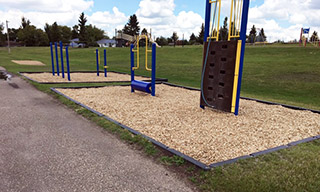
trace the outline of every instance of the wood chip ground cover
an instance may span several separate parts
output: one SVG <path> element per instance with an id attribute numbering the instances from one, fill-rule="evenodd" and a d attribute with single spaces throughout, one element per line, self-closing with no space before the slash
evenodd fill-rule
<path id="1" fill-rule="evenodd" d="M 104 73 L 100 73 L 98 77 L 95 72 L 92 73 L 72 73 L 70 74 L 71 78 L 71 82 L 106 82 L 111 81 L 109 82 L 120 81 L 125 81 L 129 82 L 131 80 L 131 76 L 126 74 L 122 74 L 110 72 L 107 73 L 107 77 L 104 77 Z M 51 83 L 49 82 L 57 83 L 62 82 L 60 83 L 69 82 L 67 78 L 67 73 L 65 73 L 65 77 L 63 80 L 61 72 L 59 77 L 58 75 L 57 77 L 57 73 L 54 77 L 51 73 L 22 73 L 23 75 L 41 83 Z M 134 78 L 137 80 L 145 80 L 149 78 L 145 78 L 137 76 Z"/>
<path id="2" fill-rule="evenodd" d="M 164 85 L 157 85 L 156 90 L 156 98 L 141 92 L 131 93 L 129 86 L 119 87 L 121 86 L 97 88 L 71 89 L 57 89 L 62 93 L 103 114 L 148 136 L 207 165 L 275 147 L 320 134 L 320 115 L 307 111 L 299 111 L 277 106 L 264 104 L 253 101 L 241 100 L 240 107 L 240 115 L 237 117 L 232 114 L 220 112 L 209 109 L 202 110 L 199 106 L 200 96 L 200 92 Z"/>

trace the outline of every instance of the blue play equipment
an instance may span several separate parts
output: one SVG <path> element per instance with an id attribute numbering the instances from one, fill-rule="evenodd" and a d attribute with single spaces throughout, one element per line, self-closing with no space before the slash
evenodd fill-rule
<path id="1" fill-rule="evenodd" d="M 156 45 L 154 42 L 152 45 L 152 50 L 148 50 L 148 38 L 146 35 L 142 35 L 137 37 L 137 48 L 138 49 L 134 50 L 135 45 L 131 44 L 130 52 L 131 54 L 131 92 L 133 92 L 136 90 L 148 93 L 152 95 L 153 96 L 155 96 L 155 90 L 156 70 Z M 135 70 L 139 69 L 140 64 L 139 61 L 139 41 L 143 38 L 147 39 L 146 40 L 145 57 L 145 68 L 147 71 L 151 71 L 151 82 L 148 82 L 135 80 Z M 147 57 L 150 52 L 152 53 L 152 65 L 151 70 L 148 66 Z M 137 66 L 135 66 L 135 60 L 134 55 L 135 51 L 137 54 Z"/>

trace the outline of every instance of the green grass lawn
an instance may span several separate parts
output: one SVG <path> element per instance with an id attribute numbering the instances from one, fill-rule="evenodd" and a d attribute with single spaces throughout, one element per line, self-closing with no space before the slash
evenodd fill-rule
<path id="1" fill-rule="evenodd" d="M 242 96 L 244 96 L 303 107 L 312 109 L 320 110 L 320 49 L 310 46 L 303 48 L 296 45 L 268 45 L 266 46 L 247 46 L 245 57 L 242 92 Z M 244 160 L 205 172 L 190 167 L 186 170 L 192 175 L 191 180 L 204 191 L 318 191 L 320 187 L 320 141 L 315 141 L 270 154 L 251 159 Z M 183 47 L 166 47 L 157 49 L 157 77 L 168 78 L 170 82 L 199 88 L 202 63 L 202 46 L 187 46 Z M 15 73 L 19 71 L 51 71 L 51 62 L 49 48 L 14 48 L 9 56 L 6 49 L 0 47 L 0 66 L 4 67 L 9 71 Z M 71 71 L 95 71 L 96 67 L 94 48 L 86 49 L 70 49 Z M 109 70 L 130 73 L 129 48 L 107 48 Z M 20 60 L 38 60 L 44 62 L 46 66 L 37 67 L 33 66 L 22 66 L 11 63 L 13 59 Z M 37 85 L 40 90 L 50 93 L 49 88 L 53 85 Z M 136 74 L 147 75 L 150 74 L 143 70 L 138 70 Z M 143 53 L 140 61 L 144 61 Z M 79 83 L 72 86 L 79 86 Z"/>

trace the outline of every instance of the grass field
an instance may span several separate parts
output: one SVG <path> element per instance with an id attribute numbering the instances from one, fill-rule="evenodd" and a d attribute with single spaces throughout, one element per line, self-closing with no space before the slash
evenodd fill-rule
<path id="1" fill-rule="evenodd" d="M 292 45 L 270 45 L 266 46 L 248 46 L 246 50 L 242 92 L 243 96 L 320 110 L 320 49 L 310 46 L 303 48 Z M 191 180 L 205 191 L 316 191 L 320 189 L 320 142 L 316 141 L 256 158 L 242 161 L 229 165 L 214 169 L 208 172 L 197 171 L 191 167 L 186 170 L 192 175 Z M 191 47 L 166 47 L 157 49 L 157 77 L 168 78 L 169 82 L 200 88 L 200 82 L 202 59 L 202 46 L 193 46 Z M 9 72 L 28 71 L 51 71 L 51 64 L 49 48 L 14 48 L 9 56 L 5 48 L 0 48 L 0 66 L 5 67 Z M 95 71 L 95 48 L 87 49 L 70 49 L 71 70 L 76 71 L 83 70 Z M 112 70 L 129 73 L 129 48 L 107 48 L 108 64 Z M 44 62 L 48 66 L 19 66 L 10 61 L 10 60 L 38 60 Z M 36 85 L 43 91 L 50 93 L 50 85 Z M 148 75 L 147 71 L 139 70 L 136 74 Z M 72 86 L 80 86 L 79 83 Z"/>

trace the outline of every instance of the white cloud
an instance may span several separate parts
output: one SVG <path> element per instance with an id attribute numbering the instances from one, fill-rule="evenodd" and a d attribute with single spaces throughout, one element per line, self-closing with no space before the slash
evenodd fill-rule
<path id="1" fill-rule="evenodd" d="M 112 37 L 114 34 L 114 29 L 119 28 L 117 29 L 122 29 L 124 25 L 128 20 L 128 17 L 123 13 L 118 10 L 118 8 L 114 7 L 112 13 L 106 11 L 104 12 L 96 12 L 91 15 L 92 16 L 87 16 L 88 22 L 89 23 L 98 27 L 105 30 L 105 31 L 108 35 Z"/>
<path id="2" fill-rule="evenodd" d="M 315 31 L 313 30 L 319 31 L 320 27 L 320 22 L 319 18 L 320 12 L 320 4 L 319 0 L 297 0 L 293 1 L 289 0 L 284 0 L 280 1 L 276 0 L 264 0 L 264 2 L 261 6 L 257 6 L 250 9 L 249 14 L 249 18 L 248 31 L 254 23 L 256 27 L 265 29 L 266 36 L 268 37 L 268 41 L 275 41 L 279 39 L 286 41 L 297 39 L 299 39 L 300 35 L 300 29 L 303 27 L 311 27 L 311 32 Z"/>
<path id="3" fill-rule="evenodd" d="M 89 10 L 93 7 L 93 0 L 88 1 L 84 0 L 71 0 L 67 1 L 59 0 L 52 1 L 42 0 L 24 0 L 14 1 L 0 0 L 0 5 L 4 11 L 0 11 L 0 22 L 5 22 L 5 20 L 10 20 L 9 27 L 18 28 L 20 26 L 22 17 L 25 17 L 30 20 L 32 24 L 40 28 L 43 28 L 44 24 L 47 23 L 51 24 L 56 21 L 61 25 L 67 25 L 71 26 L 77 23 L 77 20 L 81 12 Z"/>
<path id="4" fill-rule="evenodd" d="M 200 31 L 200 26 L 204 21 L 202 17 L 198 14 L 191 11 L 188 12 L 182 11 L 177 15 L 174 14 L 174 9 L 175 7 L 174 0 L 140 0 L 139 8 L 136 13 L 137 17 L 140 22 L 141 28 L 146 28 L 148 29 L 152 28 L 153 35 L 158 36 L 163 36 L 167 37 L 171 36 L 173 32 L 177 32 L 181 40 L 185 34 L 185 39 L 188 39 L 192 32 L 196 34 Z"/>

